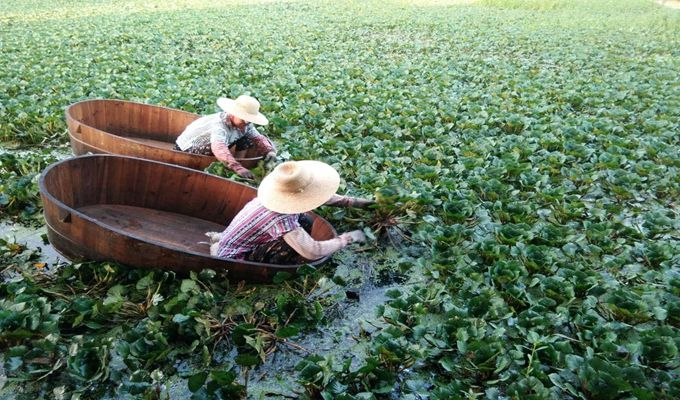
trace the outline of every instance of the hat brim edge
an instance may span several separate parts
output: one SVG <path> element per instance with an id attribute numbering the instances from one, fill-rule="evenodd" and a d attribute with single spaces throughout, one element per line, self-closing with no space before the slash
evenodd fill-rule
<path id="1" fill-rule="evenodd" d="M 219 98 L 217 101 L 217 105 L 224 111 L 231 115 L 233 115 L 248 122 L 254 123 L 258 125 L 267 125 L 269 121 L 264 115 L 258 112 L 256 115 L 252 114 L 239 112 L 239 111 L 234 109 L 235 100 L 227 98 Z"/>
<path id="2" fill-rule="evenodd" d="M 311 189 L 298 193 L 284 193 L 276 191 L 274 180 L 271 173 L 265 177 L 258 187 L 258 197 L 263 206 L 269 210 L 284 214 L 297 214 L 313 210 L 322 205 L 327 201 L 336 193 L 340 183 L 340 179 L 339 175 L 335 169 L 329 165 L 322 162 L 310 160 L 296 161 L 307 165 L 304 166 L 312 171 L 314 183 Z"/>

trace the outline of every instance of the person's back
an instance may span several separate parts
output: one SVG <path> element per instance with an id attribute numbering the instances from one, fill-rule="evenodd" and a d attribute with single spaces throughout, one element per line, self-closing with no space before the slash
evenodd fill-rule
<path id="1" fill-rule="evenodd" d="M 214 113 L 199 118 L 190 123 L 184 130 L 176 140 L 177 148 L 182 151 L 187 151 L 194 148 L 193 152 L 199 154 L 210 154 L 211 133 L 218 130 L 223 129 L 220 125 L 222 125 L 221 113 Z"/>
<path id="2" fill-rule="evenodd" d="M 301 226 L 298 220 L 300 214 L 283 214 L 270 210 L 263 206 L 259 199 L 255 198 L 248 203 L 244 207 L 230 223 L 223 233 L 218 245 L 216 255 L 223 258 L 242 259 L 249 253 L 259 246 L 268 243 Z"/>

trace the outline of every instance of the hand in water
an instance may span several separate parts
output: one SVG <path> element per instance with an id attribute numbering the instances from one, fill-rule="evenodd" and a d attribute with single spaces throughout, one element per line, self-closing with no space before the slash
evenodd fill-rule
<path id="1" fill-rule="evenodd" d="M 366 237 L 364 233 L 360 230 L 355 230 L 353 231 L 347 232 L 342 235 L 343 236 L 349 239 L 349 243 L 357 243 L 362 242 L 360 243 L 366 242 Z"/>

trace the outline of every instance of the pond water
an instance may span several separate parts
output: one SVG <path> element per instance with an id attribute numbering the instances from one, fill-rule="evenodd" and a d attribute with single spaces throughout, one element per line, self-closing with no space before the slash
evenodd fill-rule
<path id="1" fill-rule="evenodd" d="M 39 257 L 37 261 L 47 263 L 46 268 L 50 270 L 65 262 L 69 261 L 59 254 L 47 241 L 47 229 L 43 226 L 38 228 L 25 226 L 17 223 L 7 222 L 0 222 L 0 237 L 6 239 L 10 239 L 15 242 L 24 245 L 30 249 L 39 250 Z"/>
<path id="2" fill-rule="evenodd" d="M 315 331 L 290 340 L 307 351 L 302 351 L 282 346 L 267 359 L 266 363 L 251 371 L 248 383 L 248 399 L 276 399 L 296 397 L 303 389 L 295 383 L 295 365 L 308 354 L 331 355 L 339 363 L 351 354 L 358 362 L 364 355 L 364 350 L 369 343 L 365 340 L 358 339 L 362 332 L 371 332 L 382 325 L 375 315 L 375 308 L 386 301 L 385 291 L 402 286 L 391 285 L 380 287 L 368 287 L 359 293 L 359 299 L 341 304 L 340 316 L 333 320 L 326 326 L 321 326 Z M 168 378 L 165 384 L 171 399 L 189 398 L 191 394 L 188 389 L 187 380 L 174 375 Z M 235 350 L 224 353 L 213 354 L 214 359 L 231 360 L 236 356 Z M 118 397 L 115 399 L 127 399 L 131 397 Z"/>

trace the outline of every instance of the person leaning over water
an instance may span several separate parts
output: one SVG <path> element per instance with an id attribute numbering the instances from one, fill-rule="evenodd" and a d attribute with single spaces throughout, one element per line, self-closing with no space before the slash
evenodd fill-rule
<path id="1" fill-rule="evenodd" d="M 337 237 L 326 241 L 317 241 L 311 237 L 312 218 L 305 213 L 323 205 L 346 207 L 366 207 L 375 201 L 343 196 L 335 194 L 340 182 L 339 173 L 330 165 L 317 161 L 306 160 L 285 162 L 279 165 L 263 179 L 258 189 L 257 197 L 246 204 L 222 233 L 205 233 L 212 239 L 211 255 L 223 258 L 236 259 L 275 264 L 298 264 L 325 257 L 355 242 L 363 242 L 367 239 L 361 230 L 344 233 Z"/>
<path id="2" fill-rule="evenodd" d="M 240 176 L 247 179 L 254 179 L 254 175 L 237 161 L 229 150 L 230 146 L 235 145 L 237 150 L 242 150 L 255 146 L 259 156 L 265 156 L 265 163 L 276 158 L 276 149 L 270 140 L 265 136 L 259 133 L 253 124 L 264 125 L 269 124 L 267 118 L 259 112 L 260 104 L 254 97 L 242 95 L 235 100 L 220 97 L 216 102 L 223 112 L 204 116 L 190 123 L 176 140 L 174 150 L 205 155 L 213 155 L 220 161 Z"/>

